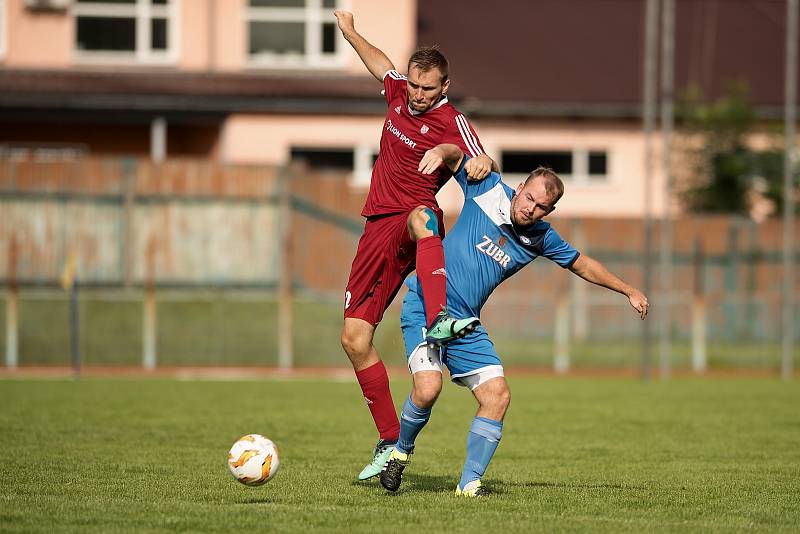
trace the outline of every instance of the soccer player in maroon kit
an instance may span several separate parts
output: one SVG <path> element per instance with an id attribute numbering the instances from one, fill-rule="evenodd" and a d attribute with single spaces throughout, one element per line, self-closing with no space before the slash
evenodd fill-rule
<path id="1" fill-rule="evenodd" d="M 452 174 L 445 165 L 432 174 L 422 174 L 418 167 L 426 151 L 442 143 L 455 144 L 471 156 L 466 171 L 473 179 L 482 179 L 492 170 L 494 163 L 484 152 L 471 124 L 448 101 L 446 94 L 449 87 L 447 60 L 436 48 L 421 48 L 409 60 L 407 76 L 400 75 L 386 55 L 355 31 L 352 13 L 338 9 L 335 13 L 340 31 L 357 53 L 370 73 L 383 84 L 388 109 L 381 136 L 379 156 L 373 168 L 370 189 L 362 214 L 367 220 L 352 266 L 345 294 L 342 345 L 352 364 L 380 437 L 373 454 L 373 460 L 360 472 L 359 479 L 364 480 L 379 474 L 399 437 L 400 426 L 390 392 L 387 372 L 373 345 L 374 332 L 386 309 L 398 292 L 404 280 L 415 268 L 423 290 L 427 324 L 427 342 L 438 345 L 467 334 L 478 326 L 478 318 L 457 318 L 449 317 L 446 308 L 446 277 L 442 239 L 444 233 L 443 216 L 434 196 Z"/>

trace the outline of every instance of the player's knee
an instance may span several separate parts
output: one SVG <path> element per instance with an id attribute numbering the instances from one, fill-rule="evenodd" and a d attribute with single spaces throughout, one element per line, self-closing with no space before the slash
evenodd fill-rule
<path id="1" fill-rule="evenodd" d="M 421 206 L 416 208 L 409 214 L 408 221 L 408 227 L 410 235 L 416 240 L 429 236 L 439 235 L 439 219 L 435 211 L 427 207 Z"/>
<path id="2" fill-rule="evenodd" d="M 510 391 L 504 379 L 496 379 L 487 384 L 488 388 L 481 393 L 479 400 L 481 407 L 487 410 L 495 416 L 501 419 L 503 418 L 510 404 L 511 396 Z"/>
<path id="3" fill-rule="evenodd" d="M 419 408 L 426 409 L 433 406 L 438 398 L 441 388 L 429 387 L 425 387 L 421 388 L 415 388 L 412 398 L 412 402 Z"/>
<path id="4" fill-rule="evenodd" d="M 442 382 L 441 373 L 435 372 L 427 372 L 423 373 L 416 373 L 414 376 L 414 385 L 412 393 L 412 402 L 419 408 L 429 408 L 433 406 L 438 398 L 442 388 Z"/>
<path id="5" fill-rule="evenodd" d="M 359 359 L 364 358 L 368 355 L 370 346 L 369 340 L 359 333 L 344 329 L 342 332 L 340 341 L 343 348 L 351 360 L 355 363 Z"/>
<path id="6" fill-rule="evenodd" d="M 510 391 L 506 385 L 497 393 L 496 398 L 497 405 L 496 406 L 497 410 L 502 412 L 504 415 L 510 405 L 511 397 Z"/>

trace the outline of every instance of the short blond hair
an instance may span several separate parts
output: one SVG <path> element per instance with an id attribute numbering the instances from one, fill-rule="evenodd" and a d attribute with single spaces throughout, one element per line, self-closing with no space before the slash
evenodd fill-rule
<path id="1" fill-rule="evenodd" d="M 442 76 L 441 82 L 443 83 L 448 79 L 449 71 L 449 66 L 448 61 L 437 46 L 425 46 L 416 50 L 410 58 L 408 64 L 409 71 L 414 64 L 422 71 L 426 72 L 435 68 L 439 70 Z"/>
<path id="2" fill-rule="evenodd" d="M 553 205 L 564 195 L 564 184 L 560 177 L 550 167 L 540 166 L 533 170 L 525 180 L 525 184 L 538 177 L 542 177 L 545 181 L 544 183 L 546 192 L 553 200 Z"/>

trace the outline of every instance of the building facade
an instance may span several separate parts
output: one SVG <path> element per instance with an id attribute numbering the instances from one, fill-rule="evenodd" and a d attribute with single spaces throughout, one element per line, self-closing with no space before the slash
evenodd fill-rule
<path id="1" fill-rule="evenodd" d="M 541 162 L 553 167 L 566 179 L 568 194 L 559 206 L 559 215 L 639 217 L 644 213 L 644 139 L 640 120 L 645 7 L 643 0 L 502 2 L 487 12 L 482 2 L 413 1 L 327 0 L 0 0 L 0 142 L 7 157 L 69 158 L 84 155 L 211 159 L 222 163 L 279 165 L 300 157 L 312 166 L 347 171 L 351 188 L 367 187 L 385 112 L 381 89 L 337 30 L 333 9 L 353 10 L 357 29 L 404 71 L 407 58 L 418 44 L 439 44 L 451 61 L 452 96 L 456 104 L 471 118 L 488 153 L 498 161 L 512 183 Z M 677 1 L 676 78 L 678 88 L 697 83 L 710 97 L 720 92 L 725 80 L 740 76 L 752 82 L 755 100 L 766 116 L 780 108 L 781 66 L 783 1 Z M 449 184 L 439 197 L 445 210 L 456 211 L 460 203 L 458 188 Z M 657 215 L 663 207 L 664 179 L 656 167 L 652 203 Z M 654 138 L 655 162 L 660 159 L 660 141 Z"/>

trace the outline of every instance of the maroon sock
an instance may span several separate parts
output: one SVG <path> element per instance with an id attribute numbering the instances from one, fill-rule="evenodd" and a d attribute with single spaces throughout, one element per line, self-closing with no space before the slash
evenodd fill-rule
<path id="1" fill-rule="evenodd" d="M 416 257 L 416 272 L 422 288 L 427 322 L 428 327 L 432 324 L 436 316 L 446 304 L 446 278 L 444 253 L 441 238 L 437 236 L 432 236 L 421 239 L 417 242 Z"/>
<path id="2" fill-rule="evenodd" d="M 399 438 L 400 426 L 391 395 L 387 371 L 381 360 L 375 364 L 365 369 L 356 372 L 356 376 L 361 388 L 377 429 L 382 440 L 395 441 Z"/>

